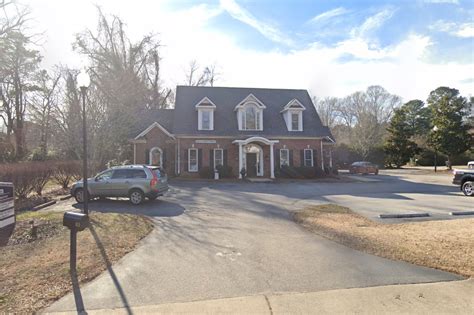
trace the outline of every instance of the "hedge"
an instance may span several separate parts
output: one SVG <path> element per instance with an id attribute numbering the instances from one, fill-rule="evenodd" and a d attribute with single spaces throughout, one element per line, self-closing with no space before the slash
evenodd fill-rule
<path id="1" fill-rule="evenodd" d="M 12 182 L 15 187 L 15 194 L 18 199 L 26 199 L 33 191 L 41 197 L 45 185 L 51 180 L 53 180 L 64 188 L 67 188 L 72 180 L 80 178 L 81 166 L 80 161 L 30 161 L 32 162 L 10 163 L 0 165 L 0 181 L 5 182 Z"/>

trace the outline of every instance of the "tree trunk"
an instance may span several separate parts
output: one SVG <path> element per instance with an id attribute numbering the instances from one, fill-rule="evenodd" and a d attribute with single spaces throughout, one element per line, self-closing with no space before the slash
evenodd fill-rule
<path id="1" fill-rule="evenodd" d="M 448 170 L 452 170 L 451 155 L 448 155 L 447 163 L 446 167 L 447 165 Z"/>

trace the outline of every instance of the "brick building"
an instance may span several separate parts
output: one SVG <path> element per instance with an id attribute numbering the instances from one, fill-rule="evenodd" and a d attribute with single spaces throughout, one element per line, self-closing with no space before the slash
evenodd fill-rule
<path id="1" fill-rule="evenodd" d="M 334 141 L 328 127 L 323 126 L 310 97 L 306 90 L 178 86 L 176 92 L 175 108 L 157 110 L 149 114 L 140 125 L 140 131 L 132 140 L 134 152 L 134 163 L 141 164 L 162 165 L 169 174 L 183 176 L 198 176 L 199 170 L 206 166 L 213 170 L 219 164 L 230 166 L 235 177 L 240 177 L 240 170 L 245 169 L 248 177 L 262 177 L 275 178 L 275 171 L 283 165 L 312 167 L 324 169 L 332 166 L 332 156 L 331 151 Z"/>

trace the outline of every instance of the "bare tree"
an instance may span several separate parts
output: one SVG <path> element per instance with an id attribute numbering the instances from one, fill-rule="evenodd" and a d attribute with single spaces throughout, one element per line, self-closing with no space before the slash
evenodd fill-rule
<path id="1" fill-rule="evenodd" d="M 330 127 L 328 128 L 333 128 L 337 122 L 338 116 L 338 112 L 337 112 L 340 100 L 335 97 L 327 97 L 323 99 L 318 99 L 315 97 L 313 97 L 313 102 L 315 106 L 323 125 Z"/>
<path id="2" fill-rule="evenodd" d="M 204 69 L 201 69 L 196 60 L 192 60 L 189 65 L 189 68 L 185 72 L 185 81 L 188 86 L 207 86 L 205 85 L 213 86 L 219 75 L 216 70 L 216 66 L 214 63 L 213 65 L 204 67 Z"/>
<path id="3" fill-rule="evenodd" d="M 58 70 L 50 74 L 45 70 L 41 70 L 38 74 L 36 79 L 37 85 L 28 100 L 29 107 L 30 119 L 39 126 L 40 134 L 40 144 L 39 142 L 40 153 L 43 158 L 47 157 L 49 140 L 52 130 L 52 121 L 54 112 L 58 99 L 59 82 L 61 78 L 61 72 Z"/>
<path id="4" fill-rule="evenodd" d="M 0 50 L 2 53 L 0 56 L 0 89 L 2 104 L 2 108 L 1 112 L 3 122 L 7 124 L 7 138 L 12 132 L 15 137 L 15 153 L 17 158 L 22 158 L 25 154 L 24 122 L 27 109 L 27 98 L 28 94 L 34 87 L 33 78 L 41 60 L 41 56 L 37 50 L 29 49 L 30 39 L 21 32 L 10 32 L 0 39 Z"/>
<path id="5" fill-rule="evenodd" d="M 22 26 L 26 23 L 28 19 L 29 11 L 27 7 L 20 7 L 15 1 L 9 0 L 0 0 L 0 37 L 1 37 L 10 32 L 16 32 L 20 31 Z"/>

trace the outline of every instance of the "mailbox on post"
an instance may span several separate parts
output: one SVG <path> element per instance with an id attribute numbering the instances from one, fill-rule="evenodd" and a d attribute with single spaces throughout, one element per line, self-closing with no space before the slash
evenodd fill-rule
<path id="1" fill-rule="evenodd" d="M 16 219 L 15 215 L 14 202 L 14 187 L 12 183 L 0 182 L 0 246 L 6 245 L 15 227 Z"/>
<path id="2" fill-rule="evenodd" d="M 67 212 L 64 214 L 63 221 L 63 225 L 67 227 L 71 230 L 75 229 L 77 231 L 82 231 L 88 226 L 89 222 L 89 218 L 86 214 L 74 212 Z"/>
<path id="3" fill-rule="evenodd" d="M 74 212 L 65 212 L 63 218 L 63 225 L 70 229 L 70 271 L 74 276 L 76 273 L 76 267 L 77 245 L 77 232 L 82 231 L 89 226 L 89 216 L 86 214 Z"/>

